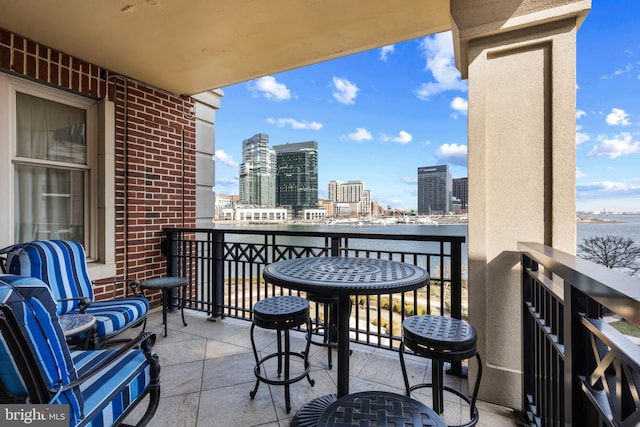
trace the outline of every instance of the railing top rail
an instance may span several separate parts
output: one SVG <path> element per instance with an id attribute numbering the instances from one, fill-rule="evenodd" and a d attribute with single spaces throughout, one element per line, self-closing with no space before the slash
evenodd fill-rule
<path id="1" fill-rule="evenodd" d="M 367 233 L 355 232 L 351 233 L 341 232 L 329 232 L 323 231 L 301 230 L 257 229 L 216 228 L 164 228 L 164 232 L 184 232 L 205 233 L 242 234 L 265 235 L 275 234 L 279 235 L 288 236 L 321 237 L 346 237 L 354 239 L 373 239 L 396 240 L 431 241 L 436 242 L 465 243 L 466 239 L 464 236 L 432 235 L 403 234 L 393 233 Z"/>
<path id="2" fill-rule="evenodd" d="M 640 280 L 618 271 L 613 270 L 551 247 L 539 243 L 527 242 L 518 242 L 518 250 L 526 255 L 566 281 L 594 300 L 635 324 L 640 327 Z"/>

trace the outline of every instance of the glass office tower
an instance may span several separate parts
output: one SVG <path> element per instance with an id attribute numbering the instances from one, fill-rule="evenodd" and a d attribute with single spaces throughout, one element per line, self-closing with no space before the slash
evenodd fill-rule
<path id="1" fill-rule="evenodd" d="M 276 154 L 276 206 L 286 207 L 291 214 L 291 218 L 296 218 L 303 209 L 313 209 L 318 207 L 318 144 L 314 141 L 291 143 L 272 147 Z"/>
<path id="2" fill-rule="evenodd" d="M 439 166 L 422 167 L 418 168 L 418 215 L 443 214 L 451 211 L 452 188 L 452 179 L 448 165 L 437 165 Z"/>

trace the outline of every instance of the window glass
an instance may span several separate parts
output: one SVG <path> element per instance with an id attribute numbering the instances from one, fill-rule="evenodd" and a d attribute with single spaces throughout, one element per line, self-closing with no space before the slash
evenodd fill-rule
<path id="1" fill-rule="evenodd" d="M 17 143 L 16 152 L 17 156 L 35 159 L 58 161 L 85 164 L 87 159 L 86 140 L 86 110 L 66 105 L 60 103 L 18 92 L 16 93 Z"/>
<path id="2" fill-rule="evenodd" d="M 87 115 L 86 110 L 30 95 L 16 92 L 16 145 L 14 203 L 15 215 L 14 234 L 16 243 L 39 239 L 65 239 L 85 242 L 86 183 L 88 179 L 86 129 Z"/>

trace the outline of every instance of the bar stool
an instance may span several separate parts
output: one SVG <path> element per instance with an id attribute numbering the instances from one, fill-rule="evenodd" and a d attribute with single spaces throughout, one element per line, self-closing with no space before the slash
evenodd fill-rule
<path id="1" fill-rule="evenodd" d="M 312 387 L 315 381 L 309 377 L 310 365 L 306 356 L 309 352 L 311 329 L 309 313 L 309 304 L 306 299 L 295 296 L 278 296 L 264 299 L 257 302 L 253 308 L 254 315 L 252 325 L 250 330 L 251 342 L 256 362 L 254 373 L 256 377 L 255 387 L 250 393 L 250 398 L 254 398 L 261 382 L 273 385 L 285 385 L 285 404 L 287 413 L 291 411 L 289 385 L 301 380 L 306 376 Z M 254 330 L 256 326 L 267 329 L 275 329 L 277 333 L 277 351 L 259 359 L 254 339 Z M 291 352 L 289 330 L 306 323 L 307 329 L 306 347 L 304 352 Z M 268 359 L 277 358 L 277 379 L 270 378 L 261 372 L 261 367 Z M 294 378 L 290 378 L 290 357 L 297 357 L 302 359 L 304 363 L 304 371 Z M 284 350 L 282 346 L 282 335 L 284 331 Z M 284 364 L 284 378 L 280 379 Z"/>
<path id="2" fill-rule="evenodd" d="M 338 296 L 326 296 L 314 294 L 308 294 L 307 299 L 318 304 L 323 304 L 323 311 L 324 319 L 323 323 L 312 327 L 311 344 L 327 347 L 328 368 L 332 370 L 332 349 L 337 348 L 337 314 Z M 322 336 L 321 340 L 312 338 L 314 333 L 320 333 Z"/>
<path id="3" fill-rule="evenodd" d="M 443 392 L 448 391 L 458 396 L 470 405 L 470 422 L 457 427 L 469 427 L 477 424 L 479 417 L 476 403 L 482 372 L 482 364 L 480 356 L 477 351 L 477 335 L 475 329 L 465 321 L 442 316 L 428 315 L 419 315 L 409 317 L 403 322 L 402 337 L 399 350 L 400 360 L 407 397 L 415 389 L 429 387 L 433 389 L 433 408 L 439 415 L 444 411 L 443 398 Z M 443 365 L 445 361 L 454 362 L 468 359 L 475 356 L 478 361 L 478 373 L 471 399 L 457 390 L 443 385 Z M 432 359 L 432 382 L 410 386 L 403 355 L 405 346 L 417 354 Z"/>

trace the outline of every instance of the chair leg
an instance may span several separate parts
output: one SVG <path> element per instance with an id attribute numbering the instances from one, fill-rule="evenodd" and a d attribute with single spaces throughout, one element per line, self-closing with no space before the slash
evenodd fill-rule
<path id="1" fill-rule="evenodd" d="M 482 375 L 482 362 L 479 353 L 475 354 L 478 364 L 478 371 L 474 387 L 470 408 L 470 417 L 472 420 L 475 419 L 477 423 L 478 413 L 476 407 L 476 403 L 479 390 L 480 383 Z"/>
<path id="2" fill-rule="evenodd" d="M 432 391 L 433 395 L 433 409 L 439 414 L 443 413 L 444 409 L 443 400 L 443 381 L 444 383 L 443 372 L 444 367 L 442 360 L 432 359 L 432 381 L 433 387 Z"/>
<path id="3" fill-rule="evenodd" d="M 305 349 L 303 353 L 304 359 L 303 358 L 304 365 L 304 369 L 309 371 L 307 377 L 308 381 L 313 388 L 315 382 L 310 376 L 309 372 L 310 372 L 310 363 L 308 359 L 309 351 L 311 342 L 312 332 L 311 328 L 312 326 L 311 320 L 312 319 L 308 318 L 307 323 L 307 337 Z"/>
<path id="4" fill-rule="evenodd" d="M 277 360 L 278 364 L 277 371 L 278 377 L 280 377 L 282 372 L 282 360 L 283 354 L 282 350 L 281 337 L 281 330 L 277 329 L 277 355 L 278 353 Z"/>
<path id="5" fill-rule="evenodd" d="M 289 382 L 290 368 L 290 340 L 289 331 L 288 329 L 284 331 L 284 378 L 285 382 L 284 386 L 285 398 L 285 404 L 286 412 L 289 413 L 291 409 L 290 398 L 290 386 Z"/>
<path id="6" fill-rule="evenodd" d="M 252 323 L 250 330 L 250 335 L 252 347 L 256 363 L 254 370 L 255 373 L 260 374 L 260 362 L 257 351 L 254 338 L 254 332 L 255 324 Z M 256 383 L 254 389 L 249 393 L 252 400 L 255 396 L 259 387 L 260 381 L 256 374 Z"/>
<path id="7" fill-rule="evenodd" d="M 399 353 L 401 369 L 402 370 L 403 378 L 405 386 L 405 392 L 407 397 L 410 397 L 410 388 L 404 357 L 404 343 L 401 341 L 399 348 Z"/>
<path id="8" fill-rule="evenodd" d="M 333 314 L 330 310 L 330 304 L 324 304 L 324 328 L 323 341 L 327 346 L 328 369 L 332 369 L 332 346 L 328 345 L 331 341 L 332 337 L 332 333 L 331 329 L 332 327 L 332 321 L 333 317 L 330 315 Z"/>

